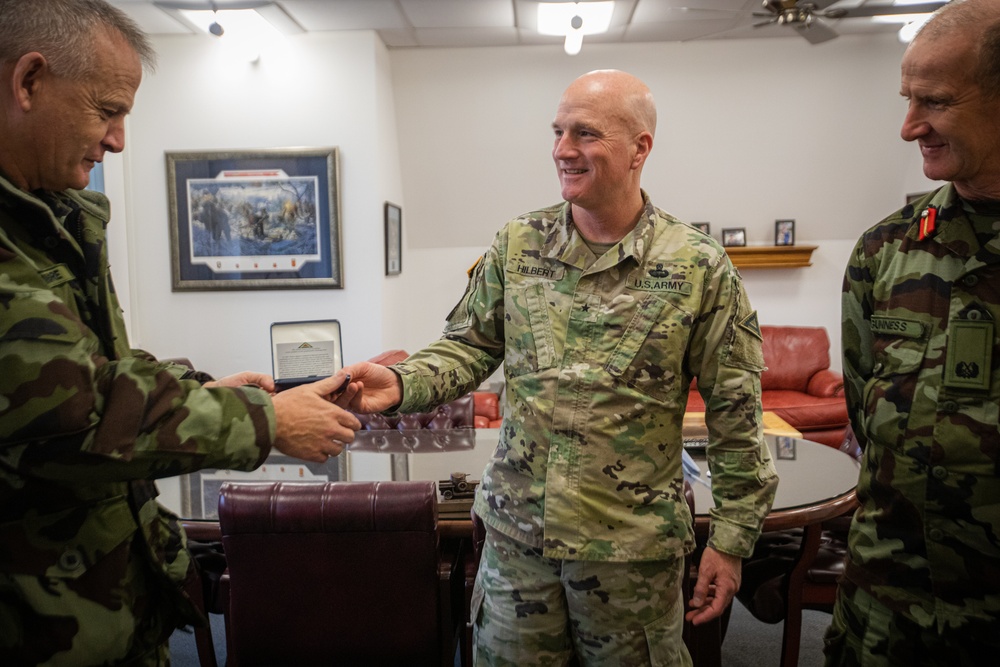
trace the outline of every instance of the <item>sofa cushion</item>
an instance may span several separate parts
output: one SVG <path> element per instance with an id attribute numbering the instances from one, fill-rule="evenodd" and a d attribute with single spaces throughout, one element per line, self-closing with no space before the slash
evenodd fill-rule
<path id="1" fill-rule="evenodd" d="M 844 397 L 817 397 L 799 391 L 781 390 L 771 390 L 764 393 L 763 405 L 765 410 L 773 412 L 800 431 L 842 427 L 847 423 L 846 405 Z"/>

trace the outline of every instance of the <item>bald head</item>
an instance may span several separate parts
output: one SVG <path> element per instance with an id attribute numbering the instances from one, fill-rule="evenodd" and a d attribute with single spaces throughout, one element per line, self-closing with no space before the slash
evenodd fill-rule
<path id="1" fill-rule="evenodd" d="M 971 76 L 989 97 L 1000 97 L 1000 3 L 995 0 L 955 0 L 937 11 L 917 35 L 909 49 L 920 49 L 947 40 L 970 50 L 975 63 Z"/>
<path id="2" fill-rule="evenodd" d="M 652 95 L 648 87 L 637 77 L 619 70 L 596 70 L 581 76 L 572 82 L 563 95 L 563 100 L 570 98 L 589 98 L 604 109 L 607 115 L 619 121 L 633 133 L 647 132 L 655 136 L 656 120 L 656 109 Z"/>

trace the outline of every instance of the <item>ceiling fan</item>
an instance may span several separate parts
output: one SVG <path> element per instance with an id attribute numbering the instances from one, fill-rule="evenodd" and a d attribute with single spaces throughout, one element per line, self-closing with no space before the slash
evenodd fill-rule
<path id="1" fill-rule="evenodd" d="M 763 12 L 754 12 L 753 17 L 767 19 L 753 24 L 753 28 L 771 25 L 789 26 L 814 45 L 836 38 L 839 34 L 823 19 L 865 18 L 894 15 L 930 13 L 947 4 L 948 0 L 929 1 L 906 5 L 868 4 L 851 7 L 832 7 L 838 0 L 762 0 Z"/>

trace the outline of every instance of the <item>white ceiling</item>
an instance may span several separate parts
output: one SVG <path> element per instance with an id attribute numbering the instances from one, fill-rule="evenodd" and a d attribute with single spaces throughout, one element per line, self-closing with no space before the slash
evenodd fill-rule
<path id="1" fill-rule="evenodd" d="M 536 0 L 275 0 L 274 4 L 307 32 L 351 30 L 375 30 L 389 48 L 505 46 L 561 43 L 561 38 L 541 35 L 536 32 Z M 752 15 L 762 10 L 761 0 L 617 0 L 610 32 L 586 37 L 583 43 L 619 42 L 683 41 L 697 39 L 761 38 L 803 38 L 789 26 L 772 25 L 753 27 L 763 19 Z M 153 34 L 189 34 L 195 32 L 176 12 L 156 5 L 185 4 L 211 10 L 213 3 L 220 10 L 247 4 L 247 0 L 197 0 L 158 3 L 154 0 L 109 0 L 124 10 L 147 32 Z M 868 18 L 823 19 L 839 34 L 860 34 L 898 31 L 900 25 L 877 23 Z M 892 0 L 799 0 L 824 8 L 876 7 L 894 4 Z"/>

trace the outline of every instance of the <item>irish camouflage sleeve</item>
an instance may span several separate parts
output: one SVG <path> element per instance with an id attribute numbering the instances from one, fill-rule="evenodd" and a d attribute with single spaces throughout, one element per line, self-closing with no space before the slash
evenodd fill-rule
<path id="1" fill-rule="evenodd" d="M 448 316 L 443 337 L 393 367 L 402 377 L 404 399 L 398 410 L 403 413 L 425 411 L 475 389 L 498 368 L 503 359 L 504 265 L 505 231 L 501 231 L 485 255 L 470 269 L 468 285 L 462 298 Z"/>
<path id="2" fill-rule="evenodd" d="M 0 461 L 26 475 L 52 479 L 79 479 L 79 466 L 88 466 L 97 481 L 158 478 L 182 474 L 209 466 L 251 470 L 266 457 L 274 438 L 274 414 L 266 392 L 253 388 L 205 388 L 196 380 L 178 380 L 179 367 L 140 357 L 128 357 L 112 362 L 98 352 L 99 343 L 68 307 L 47 290 L 16 277 L 16 261 L 10 261 L 11 271 L 6 271 L 7 252 L 0 247 L 0 368 Z"/>
<path id="3" fill-rule="evenodd" d="M 873 278 L 875 274 L 865 246 L 866 234 L 861 237 L 854 247 L 845 272 L 842 295 L 842 341 L 845 396 L 853 432 L 862 448 L 867 444 L 863 423 L 865 408 L 863 401 L 864 387 L 871 377 L 874 364 L 872 335 L 869 322 L 873 311 Z"/>
<path id="4" fill-rule="evenodd" d="M 708 511 L 712 519 L 708 544 L 718 551 L 743 557 L 749 556 L 774 499 L 778 480 L 763 433 L 763 422 L 760 398 L 760 374 L 764 367 L 761 335 L 756 316 L 743 289 L 739 275 L 726 256 L 707 280 L 705 301 L 691 338 L 690 364 L 698 379 L 698 388 L 706 403 L 706 421 L 709 431 L 708 460 L 712 476 L 713 497 L 716 506 Z"/>

